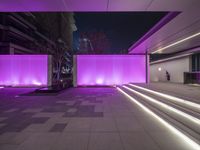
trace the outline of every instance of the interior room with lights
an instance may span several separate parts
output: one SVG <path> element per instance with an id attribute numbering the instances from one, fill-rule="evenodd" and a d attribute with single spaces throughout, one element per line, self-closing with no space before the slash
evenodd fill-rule
<path id="1" fill-rule="evenodd" d="M 151 0 L 41 0 L 0 0 L 0 150 L 200 150 L 200 18 L 200 0 L 171 0 L 165 1 Z"/>

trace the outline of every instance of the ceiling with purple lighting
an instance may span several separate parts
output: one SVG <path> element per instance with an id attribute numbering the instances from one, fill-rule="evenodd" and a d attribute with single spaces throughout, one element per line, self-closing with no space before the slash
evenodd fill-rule
<path id="1" fill-rule="evenodd" d="M 143 52 L 147 51 L 149 53 L 153 53 L 168 54 L 172 53 L 183 52 L 190 53 L 193 48 L 195 48 L 199 47 L 199 51 L 200 49 L 200 36 L 195 37 L 180 43 L 181 44 L 174 44 L 196 34 L 200 32 L 200 11 L 199 9 L 200 5 L 200 1 L 195 0 L 189 1 L 184 0 L 183 3 L 179 3 L 182 8 L 180 11 L 178 8 L 176 10 L 181 12 L 177 15 L 177 16 L 167 23 L 153 34 L 152 35 L 147 37 L 147 35 L 151 30 L 138 41 L 140 41 L 139 45 L 138 43 L 133 44 L 129 49 L 129 53 L 136 53 Z M 176 8 L 176 3 L 171 7 Z M 164 49 L 162 48 L 167 47 L 169 48 Z M 170 46 L 173 45 L 175 46 Z"/>
<path id="2" fill-rule="evenodd" d="M 77 55 L 77 85 L 81 86 L 88 85 L 117 85 L 126 84 L 131 82 L 136 83 L 145 83 L 146 81 L 146 69 L 145 56 L 143 55 Z"/>
<path id="3" fill-rule="evenodd" d="M 16 11 L 20 12 L 25 11 L 74 11 L 104 11 L 102 12 L 109 11 L 182 11 L 187 7 L 192 4 L 194 4 L 199 0 L 169 0 L 165 1 L 157 0 L 1 0 L 0 3 L 0 11 L 3 12 L 8 11 L 6 12 Z"/>
<path id="4" fill-rule="evenodd" d="M 47 12 L 56 11 L 84 12 L 95 12 L 93 11 L 110 12 L 121 11 L 125 12 L 142 11 L 151 11 L 156 12 L 160 11 L 175 12 L 182 12 L 172 20 L 164 25 L 164 26 L 143 41 L 137 46 L 134 45 L 129 48 L 130 53 L 137 53 L 142 51 L 144 54 L 147 50 L 150 53 L 154 52 L 163 47 L 165 47 L 187 37 L 199 32 L 200 24 L 200 12 L 199 14 L 200 1 L 198 0 L 144 0 L 83 0 L 23 0 L 0 0 L 0 12 L 18 12 L 43 11 Z M 200 47 L 200 42 L 199 37 L 197 37 L 175 46 L 167 49 L 164 51 L 160 51 L 160 53 L 172 53 L 180 51 L 194 47 Z"/>

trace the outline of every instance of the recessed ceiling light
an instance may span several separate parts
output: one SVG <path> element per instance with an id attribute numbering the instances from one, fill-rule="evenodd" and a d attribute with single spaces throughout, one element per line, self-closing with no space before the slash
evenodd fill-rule
<path id="1" fill-rule="evenodd" d="M 152 54 L 156 53 L 161 52 L 166 49 L 174 46 L 186 41 L 191 39 L 200 35 L 200 32 L 197 33 L 190 36 L 180 40 L 176 42 L 166 46 L 157 50 L 153 52 L 152 53 Z"/>

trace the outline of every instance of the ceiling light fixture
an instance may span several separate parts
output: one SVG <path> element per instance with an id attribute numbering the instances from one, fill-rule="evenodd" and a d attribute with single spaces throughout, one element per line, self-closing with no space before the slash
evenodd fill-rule
<path id="1" fill-rule="evenodd" d="M 157 50 L 151 53 L 153 54 L 159 52 L 160 52 L 166 49 L 174 46 L 186 41 L 191 39 L 200 35 L 200 32 L 197 33 L 190 36 L 180 40 L 176 42 L 166 46 Z"/>

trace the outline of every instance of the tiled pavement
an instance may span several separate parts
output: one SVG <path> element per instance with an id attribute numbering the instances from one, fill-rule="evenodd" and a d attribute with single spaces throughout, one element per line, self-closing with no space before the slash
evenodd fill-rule
<path id="1" fill-rule="evenodd" d="M 156 120 L 122 95 L 114 88 L 75 88 L 69 89 L 56 96 L 16 96 L 29 91 L 34 89 L 23 89 L 8 88 L 0 90 L 0 150 L 167 150 L 171 149 L 176 150 L 189 150 L 186 144 L 180 140 L 170 131 L 163 126 Z"/>

